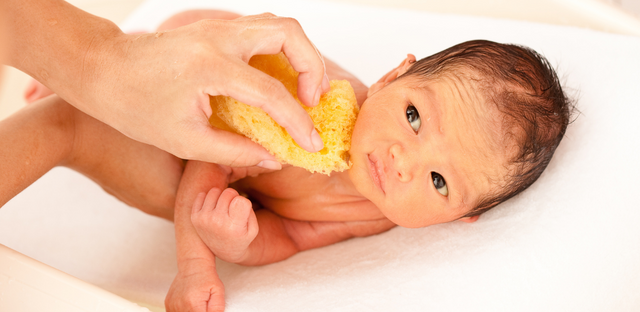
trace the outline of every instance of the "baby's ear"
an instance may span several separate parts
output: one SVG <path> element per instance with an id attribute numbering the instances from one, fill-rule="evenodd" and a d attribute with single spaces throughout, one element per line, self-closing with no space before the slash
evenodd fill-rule
<path id="1" fill-rule="evenodd" d="M 479 219 L 480 215 L 477 215 L 472 217 L 468 217 L 460 218 L 459 220 L 466 223 L 471 223 L 475 222 Z"/>
<path id="2" fill-rule="evenodd" d="M 406 59 L 404 59 L 400 65 L 392 70 L 382 77 L 379 81 L 375 83 L 369 88 L 368 92 L 367 97 L 369 97 L 381 89 L 389 83 L 406 72 L 416 61 L 415 55 L 408 54 Z"/>

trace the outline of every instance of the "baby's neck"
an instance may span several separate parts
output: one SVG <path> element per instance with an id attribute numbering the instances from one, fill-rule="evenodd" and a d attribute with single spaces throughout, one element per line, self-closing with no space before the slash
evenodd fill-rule
<path id="1" fill-rule="evenodd" d="M 339 186 L 341 193 L 346 194 L 353 196 L 360 197 L 365 197 L 356 189 L 355 185 L 351 179 L 349 172 L 350 169 L 340 172 L 332 172 L 329 178 L 330 183 L 336 186 Z"/>

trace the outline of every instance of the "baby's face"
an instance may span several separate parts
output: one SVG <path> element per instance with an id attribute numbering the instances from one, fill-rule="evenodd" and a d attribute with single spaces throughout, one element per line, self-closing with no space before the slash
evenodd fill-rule
<path id="1" fill-rule="evenodd" d="M 507 158 L 490 150 L 491 114 L 484 100 L 471 84 L 460 79 L 441 78 L 426 82 L 414 77 L 406 77 L 390 83 L 369 97 L 362 106 L 354 129 L 350 153 L 353 166 L 349 174 L 358 191 L 374 203 L 386 217 L 396 224 L 407 227 L 421 227 L 456 220 L 468 213 L 481 196 L 488 193 L 492 186 L 489 178 L 505 174 L 503 165 Z"/>

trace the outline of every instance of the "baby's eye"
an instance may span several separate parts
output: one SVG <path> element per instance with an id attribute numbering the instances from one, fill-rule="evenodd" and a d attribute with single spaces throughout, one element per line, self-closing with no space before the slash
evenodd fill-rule
<path id="1" fill-rule="evenodd" d="M 409 105 L 406 110 L 406 115 L 412 129 L 417 133 L 421 125 L 421 122 L 419 114 L 417 110 L 413 105 Z"/>
<path id="2" fill-rule="evenodd" d="M 431 172 L 431 174 L 433 181 L 434 185 L 438 192 L 444 196 L 448 196 L 448 189 L 445 181 L 443 177 L 439 174 L 435 172 Z"/>

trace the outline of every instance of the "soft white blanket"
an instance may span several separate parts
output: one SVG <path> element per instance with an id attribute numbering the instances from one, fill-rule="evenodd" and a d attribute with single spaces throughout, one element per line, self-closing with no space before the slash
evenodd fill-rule
<path id="1" fill-rule="evenodd" d="M 579 116 L 569 129 L 546 173 L 529 190 L 485 214 L 475 224 L 451 223 L 420 229 L 396 228 L 381 235 L 357 239 L 301 253 L 283 262 L 260 267 L 244 267 L 220 262 L 219 271 L 225 284 L 229 311 L 640 311 L 640 205 L 637 200 L 640 176 L 640 38 L 608 34 L 574 28 L 510 21 L 348 5 L 332 2 L 270 0 L 199 1 L 193 0 L 149 0 L 122 26 L 128 31 L 151 30 L 172 13 L 189 8 L 222 8 L 243 14 L 270 13 L 297 18 L 321 52 L 371 85 L 410 52 L 421 58 L 468 39 L 483 39 L 527 45 L 546 55 L 557 68 L 570 93 L 578 99 Z M 160 305 L 176 271 L 173 224 L 141 213 L 116 201 L 89 180 L 67 169 L 55 169 L 0 210 L 0 243 L 134 301 Z"/>

